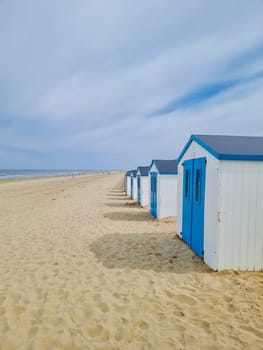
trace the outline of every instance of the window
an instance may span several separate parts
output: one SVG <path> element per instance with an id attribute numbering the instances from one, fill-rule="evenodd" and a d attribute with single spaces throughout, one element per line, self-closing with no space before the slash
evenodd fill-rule
<path id="1" fill-rule="evenodd" d="M 201 185 L 201 173 L 200 169 L 196 169 L 196 184 L 195 197 L 195 201 L 198 202 L 200 201 Z"/>

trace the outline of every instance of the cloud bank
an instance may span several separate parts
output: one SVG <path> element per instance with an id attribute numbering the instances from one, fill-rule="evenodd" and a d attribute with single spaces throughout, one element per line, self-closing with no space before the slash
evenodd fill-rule
<path id="1" fill-rule="evenodd" d="M 119 169 L 132 168 L 149 163 L 154 158 L 176 158 L 191 133 L 206 133 L 244 135 L 263 135 L 263 28 L 262 24 L 263 1 L 257 0 L 235 2 L 223 0 L 217 3 L 206 0 L 197 1 L 158 0 L 134 2 L 130 0 L 96 1 L 48 0 L 42 3 L 31 0 L 0 1 L 0 168 L 50 168 Z"/>

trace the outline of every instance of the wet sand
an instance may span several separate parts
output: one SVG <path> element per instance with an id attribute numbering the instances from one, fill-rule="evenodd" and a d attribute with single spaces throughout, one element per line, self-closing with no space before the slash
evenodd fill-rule
<path id="1" fill-rule="evenodd" d="M 263 349 L 263 274 L 250 272 L 236 273 L 229 271 L 215 273 L 205 266 L 175 235 L 175 222 L 171 219 L 160 222 L 153 220 L 146 209 L 139 208 L 134 202 L 126 197 L 123 191 L 123 174 L 115 173 L 52 178 L 0 182 L 0 350 L 102 349 L 146 350 L 185 349 L 203 350 L 214 349 Z"/>

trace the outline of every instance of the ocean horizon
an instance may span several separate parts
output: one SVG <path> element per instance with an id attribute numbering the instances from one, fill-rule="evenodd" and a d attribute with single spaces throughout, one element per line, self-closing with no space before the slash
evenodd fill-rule
<path id="1" fill-rule="evenodd" d="M 43 177 L 60 176 L 73 175 L 89 173 L 98 172 L 103 172 L 108 170 L 86 170 L 70 169 L 66 170 L 64 169 L 60 170 L 56 169 L 0 169 L 0 181 L 2 180 L 9 179 L 30 178 Z"/>

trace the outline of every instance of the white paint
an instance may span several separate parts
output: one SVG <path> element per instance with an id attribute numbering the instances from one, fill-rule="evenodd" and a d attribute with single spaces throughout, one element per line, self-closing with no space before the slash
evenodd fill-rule
<path id="1" fill-rule="evenodd" d="M 178 165 L 178 179 L 177 234 L 181 236 L 182 229 L 183 187 L 183 161 L 203 157 L 207 158 L 206 169 L 204 223 L 204 260 L 208 266 L 215 270 L 231 269 L 240 270 L 263 270 L 263 162 L 257 161 L 220 161 L 193 140 Z"/>
<path id="2" fill-rule="evenodd" d="M 259 270 L 263 269 L 263 162 L 257 161 L 221 161 L 220 174 L 220 185 L 221 189 L 220 194 L 219 212 L 220 218 L 219 226 L 218 253 L 218 270 L 231 268 L 237 270 Z"/>
<path id="3" fill-rule="evenodd" d="M 177 213 L 177 175 L 173 174 L 166 175 L 158 174 L 157 177 L 159 178 L 158 195 L 158 202 L 157 206 L 158 214 L 158 219 L 165 218 L 165 217 L 174 216 L 176 217 Z"/>
<path id="4" fill-rule="evenodd" d="M 141 206 L 148 206 L 149 204 L 149 183 L 148 176 L 140 176 L 140 181 L 141 185 L 140 190 L 141 202 Z"/>
<path id="5" fill-rule="evenodd" d="M 149 173 L 153 172 L 157 172 L 157 219 L 160 219 L 171 216 L 177 216 L 177 174 L 160 174 L 154 163 L 150 169 Z M 149 203 L 150 205 L 151 185 L 151 178 L 149 174 L 148 184 L 149 188 L 148 192 L 149 194 Z"/>
<path id="6" fill-rule="evenodd" d="M 133 189 L 132 200 L 133 198 L 136 202 L 137 200 L 137 191 L 138 193 L 137 188 L 137 177 L 133 177 Z"/>
<path id="7" fill-rule="evenodd" d="M 126 192 L 128 196 L 131 196 L 131 176 L 126 176 Z"/>

